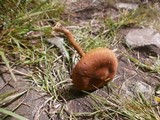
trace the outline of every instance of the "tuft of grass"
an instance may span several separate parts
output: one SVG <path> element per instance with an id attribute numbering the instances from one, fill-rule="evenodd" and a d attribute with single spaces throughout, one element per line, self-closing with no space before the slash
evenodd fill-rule
<path id="1" fill-rule="evenodd" d="M 154 58 L 156 59 L 154 65 L 152 65 L 152 68 L 156 71 L 158 71 L 156 72 L 160 74 L 160 56 L 156 57 L 158 58 Z"/>
<path id="2" fill-rule="evenodd" d="M 127 119 L 134 120 L 143 119 L 148 120 L 155 119 L 153 120 L 158 120 L 160 119 L 159 114 L 160 114 L 158 108 L 159 110 L 159 106 L 153 106 L 153 104 L 142 95 L 144 94 L 138 93 L 137 92 L 138 97 L 132 98 L 124 98 L 123 96 L 115 94 L 113 94 L 107 97 L 108 98 L 92 93 L 93 94 L 87 93 L 91 95 L 89 96 L 92 100 L 90 107 L 91 108 L 93 112 L 77 113 L 72 113 L 77 117 L 81 117 L 88 116 L 94 119 L 114 119 L 112 120 L 120 119 L 129 120 Z"/>
<path id="3" fill-rule="evenodd" d="M 25 76 L 33 80 L 35 84 L 50 95 L 54 97 L 52 99 L 56 101 L 61 94 L 61 91 L 65 88 L 65 84 L 68 84 L 69 79 L 65 79 L 69 77 L 69 74 L 66 69 L 66 64 L 65 60 L 62 60 L 62 56 L 59 54 L 58 49 L 46 43 L 46 39 L 51 36 L 52 27 L 51 23 L 54 23 L 60 20 L 61 14 L 63 14 L 65 7 L 63 3 L 56 0 L 52 1 L 44 0 L 36 0 L 38 1 L 32 0 L 27 1 L 15 0 L 9 0 L 3 1 L 0 1 L 0 59 L 0 63 L 7 66 L 8 70 L 16 82 L 16 77 L 14 74 L 15 70 L 12 68 L 20 67 L 24 68 L 28 68 L 31 72 L 29 76 Z M 5 113 L 14 117 L 19 115 L 7 111 L 7 113 L 4 108 L 1 112 L 5 112 Z M 4 104 L 11 97 L 7 97 L 7 99 L 3 99 L 1 104 Z M 11 96 L 13 99 L 18 96 L 19 94 Z"/>
<path id="4" fill-rule="evenodd" d="M 46 50 L 47 46 L 48 45 L 43 43 L 45 43 L 45 38 L 43 37 L 50 37 L 51 35 L 52 27 L 49 23 L 48 21 L 52 21 L 55 22 L 59 20 L 60 16 L 64 10 L 65 6 L 61 3 L 57 1 L 47 1 L 49 0 L 43 1 L 39 0 L 35 1 L 34 0 L 24 1 L 7 0 L 7 1 L 0 2 L 0 23 L 2 26 L 0 38 L 0 51 L 2 59 L 6 64 L 14 79 L 15 80 L 16 80 L 11 67 L 18 66 L 34 67 L 38 67 L 43 64 L 44 69 L 46 64 L 51 64 L 48 62 L 51 62 L 56 58 L 54 54 L 56 53 L 57 55 L 57 50 L 53 48 L 54 49 L 50 49 Z M 38 38 L 34 37 L 32 37 L 31 32 L 34 36 L 38 36 Z"/>
<path id="5" fill-rule="evenodd" d="M 74 35 L 78 43 L 80 43 L 80 44 L 84 50 L 85 51 L 87 52 L 88 51 L 92 49 L 98 48 L 101 47 L 109 47 L 111 44 L 109 40 L 108 42 L 108 39 L 101 33 L 100 32 L 95 34 L 93 33 L 92 35 L 93 29 L 93 28 L 89 26 L 87 26 L 79 29 L 75 29 L 73 32 Z"/>
<path id="6" fill-rule="evenodd" d="M 122 29 L 124 28 L 137 27 L 141 27 L 148 26 L 148 27 L 152 26 L 158 30 L 160 30 L 159 22 L 158 22 L 160 17 L 158 9 L 151 5 L 143 5 L 136 9 L 131 11 L 125 10 L 127 11 L 119 11 L 120 15 L 120 17 L 116 18 L 107 17 L 107 19 L 105 19 L 104 23 L 106 27 L 105 33 L 107 38 L 111 40 L 115 39 L 117 37 L 117 33 Z M 150 24 L 151 22 L 152 24 L 152 25 Z"/>
<path id="7" fill-rule="evenodd" d="M 151 66 L 141 62 L 141 61 L 128 55 L 127 57 L 132 61 L 130 62 L 132 62 L 137 66 L 143 70 L 145 70 L 157 73 L 159 74 L 160 72 L 160 61 L 158 56 L 157 59 L 153 65 Z"/>
<path id="8" fill-rule="evenodd" d="M 2 8 L 0 15 L 1 13 L 0 20 L 1 18 L 1 23 L 3 27 L 1 33 L 1 41 L 2 45 L 4 42 L 2 41 L 7 41 L 8 47 L 12 47 L 12 43 L 11 45 L 12 40 L 11 37 L 14 37 L 20 41 L 18 42 L 22 42 L 22 40 L 24 45 L 28 44 L 27 43 L 27 41 L 24 42 L 23 40 L 25 35 L 29 32 L 32 31 L 39 31 L 46 32 L 47 30 L 42 28 L 44 25 L 46 20 L 52 20 L 53 22 L 59 19 L 60 15 L 64 10 L 64 6 L 60 5 L 60 3 L 56 2 L 43 1 L 39 0 L 35 2 L 34 0 L 26 1 L 24 2 L 20 1 L 16 1 L 12 0 L 10 1 L 8 0 L 0 4 Z"/>
<path id="9" fill-rule="evenodd" d="M 150 97 L 152 100 L 149 99 L 146 99 L 144 95 L 141 93 L 136 93 L 138 94 L 134 97 L 133 98 L 129 97 L 124 97 L 123 95 L 115 93 L 115 92 L 111 94 L 106 93 L 107 96 L 103 96 L 96 93 L 90 93 L 83 91 L 87 94 L 88 94 L 87 98 L 90 99 L 86 106 L 86 107 L 91 110 L 84 112 L 71 112 L 68 108 L 64 106 L 62 110 L 61 108 L 61 117 L 64 118 L 64 117 L 69 119 L 100 119 L 111 120 L 109 119 L 115 120 L 119 119 L 128 120 L 137 120 L 141 119 L 148 120 L 154 119 L 152 120 L 158 120 L 160 119 L 159 115 L 160 116 L 159 106 L 152 103 L 153 98 L 152 94 Z"/>

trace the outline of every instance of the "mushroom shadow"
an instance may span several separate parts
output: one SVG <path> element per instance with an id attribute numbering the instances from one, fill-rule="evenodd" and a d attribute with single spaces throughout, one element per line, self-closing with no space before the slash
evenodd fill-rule
<path id="1" fill-rule="evenodd" d="M 60 99 L 65 99 L 67 101 L 75 99 L 80 98 L 86 97 L 88 95 L 90 95 L 88 94 L 94 91 L 89 91 L 85 92 L 87 91 L 82 91 L 78 90 L 73 86 L 69 86 L 69 87 L 62 89 L 61 88 L 61 92 Z"/>
<path id="2" fill-rule="evenodd" d="M 67 101 L 76 99 L 81 98 L 83 98 L 87 96 L 91 93 L 98 92 L 106 91 L 108 95 L 113 92 L 112 90 L 108 85 L 107 83 L 106 85 L 102 86 L 103 87 L 98 88 L 95 90 L 86 91 L 82 90 L 83 91 L 78 90 L 73 86 L 69 86 L 66 88 L 60 90 L 61 92 L 60 99 Z"/>

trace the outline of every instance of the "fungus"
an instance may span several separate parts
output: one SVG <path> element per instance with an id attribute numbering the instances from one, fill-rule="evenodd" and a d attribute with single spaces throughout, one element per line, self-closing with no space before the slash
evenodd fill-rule
<path id="1" fill-rule="evenodd" d="M 59 28 L 54 28 L 55 31 L 64 33 L 67 37 L 69 42 L 77 51 L 81 58 L 79 62 L 76 64 L 72 71 L 71 78 L 74 85 L 76 89 L 81 90 L 92 91 L 97 89 L 105 85 L 114 78 L 115 75 L 117 71 L 118 66 L 118 62 L 117 58 L 114 53 L 114 52 L 107 48 L 100 48 L 94 49 L 85 54 L 81 47 L 79 45 L 75 40 L 71 32 L 68 30 L 64 28 L 61 28 L 57 27 Z"/>

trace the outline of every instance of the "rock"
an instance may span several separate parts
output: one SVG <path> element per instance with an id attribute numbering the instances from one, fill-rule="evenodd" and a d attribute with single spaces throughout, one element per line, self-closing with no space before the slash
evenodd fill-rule
<path id="1" fill-rule="evenodd" d="M 160 33 L 158 33 L 153 29 L 147 28 L 143 28 L 145 29 L 134 29 L 129 32 L 126 36 L 125 39 L 126 39 L 126 43 L 132 47 L 136 47 L 141 46 L 153 44 L 160 48 Z"/>
<path id="2" fill-rule="evenodd" d="M 10 74 L 11 73 L 4 72 L 6 68 L 5 66 L 1 65 L 0 66 L 0 70 L 1 74 L 0 79 L 0 93 L 2 100 L 0 100 L 0 106 L 8 110 L 15 110 L 14 112 L 28 119 L 29 120 L 36 120 L 35 117 L 38 117 L 39 119 L 40 120 L 49 120 L 48 115 L 45 110 L 46 109 L 48 109 L 48 106 L 45 104 L 47 99 L 49 99 L 49 98 L 46 94 L 46 93 L 39 91 L 41 90 L 35 87 L 31 84 L 31 80 L 19 73 L 22 73 L 28 75 L 31 70 L 29 72 L 27 68 L 22 69 L 24 68 L 19 67 L 19 69 L 14 69 L 14 71 L 13 71 L 17 80 L 16 82 L 13 80 Z M 17 120 L 16 118 L 10 117 L 7 119 L 6 117 L 6 120 Z M 6 115 L 0 113 L 0 118 L 2 118 Z M 8 94 L 12 92 L 13 92 L 11 96 L 11 94 Z M 38 116 L 35 115 L 37 112 Z M 20 72 L 15 72 L 18 71 Z M 26 91 L 28 92 L 25 92 Z M 42 106 L 43 105 L 45 106 Z"/>
<path id="3" fill-rule="evenodd" d="M 129 80 L 128 80 L 123 84 L 122 88 L 123 94 L 127 97 L 134 97 L 138 94 L 136 93 L 140 93 L 143 94 L 146 98 L 150 98 L 153 92 L 152 87 L 149 85 L 139 80 L 131 79 Z"/>
<path id="4" fill-rule="evenodd" d="M 156 30 L 148 28 L 143 28 L 145 29 L 134 29 L 129 32 L 128 33 L 125 38 L 126 42 L 126 44 L 127 44 L 133 48 L 137 49 L 137 48 L 142 50 L 142 49 L 148 52 L 149 51 L 155 54 L 160 54 L 160 33 L 156 32 Z"/>
<path id="5" fill-rule="evenodd" d="M 140 6 L 138 4 L 134 3 L 116 3 L 116 7 L 119 9 L 123 9 L 134 10 L 138 8 Z"/>

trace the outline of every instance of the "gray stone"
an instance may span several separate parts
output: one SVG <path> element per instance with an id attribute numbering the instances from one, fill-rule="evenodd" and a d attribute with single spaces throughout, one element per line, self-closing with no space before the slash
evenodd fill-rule
<path id="1" fill-rule="evenodd" d="M 134 29 L 129 32 L 126 36 L 125 39 L 126 39 L 126 43 L 132 47 L 132 48 L 141 46 L 150 45 L 155 45 L 160 48 L 160 33 L 157 32 L 153 29 L 147 28 L 143 28 L 145 29 Z"/>
<path id="2" fill-rule="evenodd" d="M 142 53 L 146 53 L 143 55 L 148 55 L 146 56 L 150 55 L 155 56 L 160 55 L 160 33 L 156 32 L 156 30 L 147 28 L 143 28 L 145 29 L 134 29 L 130 31 L 129 32 L 126 36 L 125 38 L 126 42 L 126 44 L 130 46 L 130 47 L 135 49 L 136 50 L 140 51 Z"/>
<path id="3" fill-rule="evenodd" d="M 119 9 L 123 9 L 134 10 L 138 8 L 140 6 L 138 4 L 134 3 L 116 3 L 116 7 Z"/>
<path id="4" fill-rule="evenodd" d="M 132 79 L 125 81 L 125 82 L 122 87 L 123 94 L 127 97 L 134 97 L 138 94 L 136 93 L 140 93 L 143 94 L 146 98 L 150 98 L 153 93 L 152 87 L 149 85 L 139 80 Z"/>

